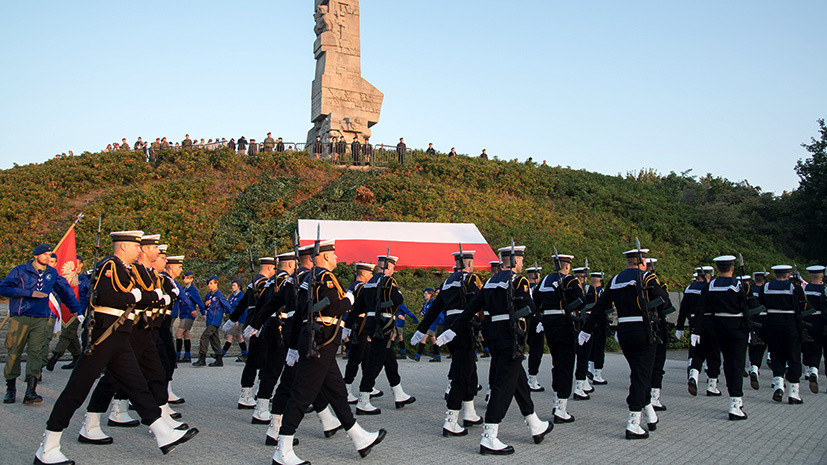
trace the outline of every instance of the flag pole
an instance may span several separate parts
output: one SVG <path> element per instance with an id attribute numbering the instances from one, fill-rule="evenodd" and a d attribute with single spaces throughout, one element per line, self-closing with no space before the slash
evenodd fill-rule
<path id="1" fill-rule="evenodd" d="M 84 215 L 82 212 L 78 214 L 76 218 L 64 234 L 57 244 L 53 249 L 55 250 L 59 248 L 70 232 L 80 220 Z"/>

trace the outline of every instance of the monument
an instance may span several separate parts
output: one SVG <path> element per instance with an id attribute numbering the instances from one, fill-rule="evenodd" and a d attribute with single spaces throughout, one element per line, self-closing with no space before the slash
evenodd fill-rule
<path id="1" fill-rule="evenodd" d="M 308 133 L 307 139 L 308 147 L 314 142 L 317 136 L 327 145 L 331 138 L 343 136 L 349 145 L 355 138 L 362 144 L 367 143 L 371 133 L 370 128 L 378 122 L 383 94 L 361 77 L 360 26 L 359 0 L 315 0 L 315 30 L 314 54 L 316 61 L 315 77 L 312 84 L 311 117 L 313 127 Z"/>

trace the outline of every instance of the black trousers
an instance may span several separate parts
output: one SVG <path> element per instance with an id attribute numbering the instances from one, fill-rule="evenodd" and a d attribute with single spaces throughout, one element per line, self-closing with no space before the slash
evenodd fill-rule
<path id="1" fill-rule="evenodd" d="M 656 388 L 661 389 L 665 372 L 664 368 L 666 359 L 667 346 L 664 342 L 663 344 L 656 344 L 655 355 L 651 380 L 650 383 L 652 388 Z"/>
<path id="2" fill-rule="evenodd" d="M 164 405 L 168 402 L 167 383 L 167 375 L 157 350 L 157 329 L 143 329 L 133 328 L 130 338 L 130 342 L 141 373 L 157 405 Z M 92 393 L 87 410 L 94 413 L 102 413 L 106 411 L 113 398 L 124 399 L 129 398 L 129 389 L 119 383 L 111 374 L 111 370 L 106 370 Z"/>
<path id="3" fill-rule="evenodd" d="M 351 343 L 347 363 L 345 369 L 344 379 L 345 383 L 349 385 L 353 383 L 361 365 L 363 376 L 367 368 L 367 349 L 369 345 L 366 332 L 363 330 Z M 352 331 L 358 331 L 358 328 Z"/>
<path id="4" fill-rule="evenodd" d="M 367 370 L 363 372 L 362 378 L 360 382 L 360 392 L 371 392 L 375 384 L 376 379 L 383 368 L 391 387 L 398 385 L 401 381 L 398 371 L 398 365 L 395 352 L 392 348 L 387 347 L 389 339 L 385 336 L 372 338 L 368 351 L 368 357 Z"/>
<path id="5" fill-rule="evenodd" d="M 745 363 L 748 335 L 748 331 L 742 319 L 743 318 L 716 317 L 714 323 L 717 340 L 723 355 L 723 364 L 728 393 L 732 397 L 743 397 L 743 371 Z"/>
<path id="6" fill-rule="evenodd" d="M 472 401 L 477 392 L 476 388 L 478 384 L 476 362 L 476 353 L 474 349 L 474 337 L 472 328 L 467 328 L 457 332 L 456 337 L 448 344 L 452 354 L 451 365 L 451 388 L 448 394 L 447 405 L 448 410 L 460 410 L 463 401 Z"/>
<path id="7" fill-rule="evenodd" d="M 291 393 L 297 371 L 298 363 L 291 367 L 285 364 L 282 371 L 280 379 L 271 403 L 271 413 L 281 415 L 285 413 L 288 402 L 291 397 Z M 325 409 L 328 405 L 328 401 L 324 396 L 320 394 L 313 401 L 314 410 L 318 412 Z"/>
<path id="8" fill-rule="evenodd" d="M 604 367 L 605 357 L 605 347 L 607 336 L 607 323 L 604 317 L 604 321 L 596 323 L 595 329 L 589 342 L 591 343 L 591 353 L 588 361 L 594 362 L 595 369 L 601 369 Z"/>
<path id="9" fill-rule="evenodd" d="M 560 399 L 567 399 L 571 395 L 576 353 L 578 342 L 574 327 L 570 320 L 565 316 L 552 315 L 543 317 L 542 321 L 552 360 L 552 388 Z"/>
<path id="10" fill-rule="evenodd" d="M 248 348 L 248 353 L 246 362 L 242 372 L 241 381 L 242 388 L 249 388 L 253 387 L 258 370 L 263 366 L 266 355 L 266 345 L 261 336 L 250 337 Z"/>
<path id="11" fill-rule="evenodd" d="M 529 321 L 526 335 L 528 348 L 528 374 L 532 376 L 538 375 L 544 351 L 545 343 L 544 334 L 535 332 L 540 320 L 534 317 L 529 317 Z"/>
<path id="12" fill-rule="evenodd" d="M 296 366 L 296 374 L 290 390 L 289 399 L 286 404 L 279 434 L 286 435 L 294 435 L 301 421 L 308 406 L 313 403 L 315 408 L 317 399 L 321 397 L 326 399 L 345 430 L 351 429 L 356 422 L 347 400 L 347 394 L 345 384 L 336 360 L 339 345 L 330 344 L 319 349 L 319 357 L 315 358 L 301 357 Z"/>
<path id="13" fill-rule="evenodd" d="M 781 315 L 768 315 L 767 322 L 768 343 L 772 358 L 771 366 L 774 377 L 784 377 L 791 383 L 799 383 L 802 371 L 801 356 L 801 337 L 793 315 Z"/>
<path id="14" fill-rule="evenodd" d="M 259 338 L 262 338 L 265 344 L 265 354 L 263 363 L 259 371 L 259 386 L 257 398 L 262 399 L 269 399 L 273 397 L 273 393 L 276 383 L 284 368 L 286 355 L 286 350 L 279 331 L 277 319 L 273 318 L 269 318 L 262 328 L 262 332 Z"/>
<path id="15" fill-rule="evenodd" d="M 760 340 L 752 339 L 749 343 L 749 355 L 750 365 L 754 365 L 760 367 L 763 361 L 764 353 L 768 350 L 767 342 L 769 337 L 767 333 L 766 320 L 766 316 L 756 316 L 754 321 L 762 325 L 761 329 L 757 331 Z"/>
<path id="16" fill-rule="evenodd" d="M 629 393 L 626 399 L 630 411 L 637 412 L 650 403 L 651 387 L 651 377 L 655 360 L 656 346 L 650 339 L 644 323 L 626 323 L 618 325 L 618 337 L 623 354 L 630 368 L 630 384 Z"/>
<path id="17" fill-rule="evenodd" d="M 691 368 L 702 371 L 704 361 L 706 361 L 707 367 L 707 376 L 710 378 L 717 378 L 720 376 L 721 362 L 721 350 L 718 344 L 712 319 L 714 317 L 698 316 L 699 322 L 697 330 L 701 338 L 699 344 L 696 345 L 692 360 Z"/>
<path id="18" fill-rule="evenodd" d="M 591 339 L 583 345 L 576 345 L 575 379 L 579 381 L 583 381 L 586 380 L 588 371 L 588 364 L 592 349 L 592 343 Z"/>
<path id="19" fill-rule="evenodd" d="M 95 348 L 93 355 L 81 355 L 64 389 L 56 401 L 47 423 L 47 430 L 57 432 L 63 431 L 69 424 L 74 413 L 83 403 L 101 372 L 106 368 L 111 379 L 128 391 L 130 399 L 144 425 L 149 425 L 161 417 L 161 411 L 149 390 L 146 380 L 142 375 L 130 343 L 129 332 L 115 332 Z M 96 324 L 92 335 L 95 341 L 106 327 L 114 322 L 115 318 L 96 316 Z"/>
<path id="20" fill-rule="evenodd" d="M 817 368 L 821 365 L 822 355 L 827 362 L 827 337 L 825 337 L 825 326 L 820 315 L 815 317 L 805 320 L 813 325 L 806 330 L 813 341 L 802 343 L 803 360 L 803 364 L 809 367 L 813 367 Z"/>
<path id="21" fill-rule="evenodd" d="M 507 412 L 512 400 L 515 399 L 523 416 L 529 415 L 534 412 L 534 405 L 531 399 L 526 373 L 522 364 L 522 360 L 515 360 L 513 356 L 513 342 L 508 339 L 489 340 L 489 348 L 492 354 L 491 361 L 492 366 L 491 375 L 491 392 L 485 415 L 485 423 L 500 424 Z"/>
<path id="22" fill-rule="evenodd" d="M 172 317 L 166 315 L 158 332 L 157 349 L 163 366 L 167 375 L 167 382 L 172 380 L 174 371 L 177 366 L 177 358 L 175 349 L 175 345 L 171 328 Z"/>

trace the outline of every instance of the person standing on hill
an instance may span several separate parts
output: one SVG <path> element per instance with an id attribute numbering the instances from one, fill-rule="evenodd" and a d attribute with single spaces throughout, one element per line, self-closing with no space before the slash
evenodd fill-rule
<path id="1" fill-rule="evenodd" d="M 406 151 L 407 150 L 406 145 L 404 142 L 403 138 L 400 138 L 396 148 L 398 158 L 398 162 L 400 165 L 404 165 L 405 161 Z"/>
<path id="2" fill-rule="evenodd" d="M 237 142 L 238 152 L 239 155 L 246 155 L 246 151 L 247 149 L 248 143 L 247 139 L 243 136 L 241 136 L 238 140 Z"/>

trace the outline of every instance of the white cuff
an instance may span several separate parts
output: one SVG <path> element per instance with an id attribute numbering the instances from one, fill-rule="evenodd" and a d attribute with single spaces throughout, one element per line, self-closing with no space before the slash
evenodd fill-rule
<path id="1" fill-rule="evenodd" d="M 130 292 L 133 296 L 135 298 L 135 302 L 136 304 L 141 300 L 142 294 L 140 289 L 136 287 L 133 287 L 133 288 Z"/>
<path id="2" fill-rule="evenodd" d="M 165 294 L 162 298 L 163 301 L 166 306 L 170 305 L 171 301 L 171 297 L 170 296 Z"/>
<path id="3" fill-rule="evenodd" d="M 161 289 L 154 289 L 155 294 L 156 293 L 158 300 L 162 300 L 163 296 L 163 290 Z"/>
<path id="4" fill-rule="evenodd" d="M 348 291 L 345 296 L 350 302 L 352 306 L 355 302 L 355 298 L 352 292 Z"/>

